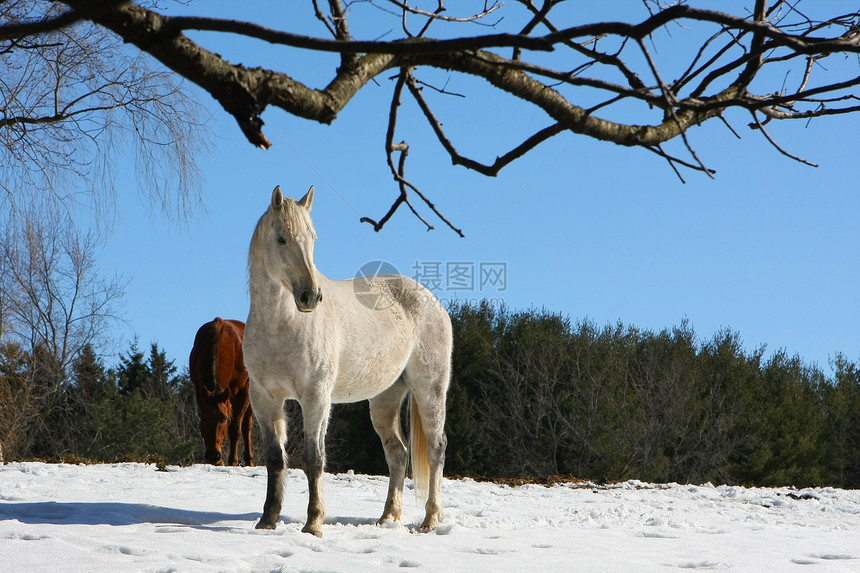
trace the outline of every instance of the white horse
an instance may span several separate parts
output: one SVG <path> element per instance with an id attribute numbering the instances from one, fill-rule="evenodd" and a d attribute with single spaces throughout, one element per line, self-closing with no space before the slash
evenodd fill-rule
<path id="1" fill-rule="evenodd" d="M 415 280 L 399 275 L 381 275 L 345 280 L 331 280 L 314 267 L 313 251 L 316 234 L 309 215 L 314 197 L 313 186 L 301 200 L 285 198 L 276 186 L 270 204 L 255 228 L 249 250 L 250 310 L 244 337 L 244 357 L 251 381 L 251 404 L 262 431 L 268 477 L 267 494 L 258 529 L 275 529 L 282 507 L 287 435 L 283 406 L 286 399 L 296 399 L 302 407 L 304 426 L 304 468 L 309 484 L 308 518 L 302 531 L 321 536 L 325 512 L 320 483 L 325 461 L 324 442 L 331 404 L 369 400 L 373 426 L 381 438 L 390 473 L 389 490 L 380 523 L 401 518 L 402 497 L 407 461 L 407 444 L 400 424 L 400 408 L 407 391 L 411 396 L 410 446 L 416 492 L 425 503 L 425 517 L 420 529 L 427 532 L 438 525 L 441 517 L 441 484 L 447 439 L 444 432 L 445 412 L 452 348 L 452 331 L 449 315 L 433 295 Z"/>

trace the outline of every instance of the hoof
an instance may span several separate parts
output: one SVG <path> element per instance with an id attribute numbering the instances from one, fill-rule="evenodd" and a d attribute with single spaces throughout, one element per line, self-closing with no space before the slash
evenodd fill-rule
<path id="1" fill-rule="evenodd" d="M 308 533 L 313 535 L 319 538 L 323 537 L 321 528 L 317 527 L 314 527 L 308 524 L 303 527 L 301 531 L 304 533 Z"/>
<path id="2" fill-rule="evenodd" d="M 276 530 L 276 522 L 266 522 L 261 520 L 255 525 L 255 529 L 266 530 Z"/>
<path id="3" fill-rule="evenodd" d="M 382 526 L 386 524 L 400 521 L 401 517 L 400 515 L 385 514 L 377 520 L 376 525 L 378 526 Z"/>
<path id="4" fill-rule="evenodd" d="M 434 530 L 438 525 L 440 521 L 439 516 L 427 516 L 418 531 L 421 533 L 427 533 Z"/>

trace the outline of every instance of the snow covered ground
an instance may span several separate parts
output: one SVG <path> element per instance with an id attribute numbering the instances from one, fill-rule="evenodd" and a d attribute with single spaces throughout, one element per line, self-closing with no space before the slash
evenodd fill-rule
<path id="1" fill-rule="evenodd" d="M 164 472 L 145 464 L 83 465 L 28 463 L 0 464 L 0 570 L 14 572 L 53 571 L 117 572 L 128 571 L 378 571 L 413 568 L 423 571 L 471 571 L 512 573 L 522 571 L 668 571 L 682 569 L 827 572 L 860 570 L 860 492 L 832 489 L 766 489 L 703 485 L 656 485 L 634 482 L 598 488 L 576 485 L 510 487 L 467 480 L 446 480 L 443 489 L 445 515 L 441 526 L 431 534 L 415 533 L 424 513 L 407 494 L 402 522 L 386 528 L 373 525 L 383 508 L 387 477 L 326 473 L 324 487 L 328 516 L 322 540 L 300 532 L 307 500 L 304 473 L 293 469 L 288 473 L 282 521 L 275 531 L 255 531 L 265 494 L 265 468 L 169 467 Z"/>

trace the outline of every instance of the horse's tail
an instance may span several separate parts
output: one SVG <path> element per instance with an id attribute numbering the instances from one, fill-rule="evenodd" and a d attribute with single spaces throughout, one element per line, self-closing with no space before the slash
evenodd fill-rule
<path id="1" fill-rule="evenodd" d="M 215 321 L 210 321 L 201 326 L 197 332 L 189 358 L 189 373 L 192 381 L 197 388 L 211 393 L 215 390 L 217 346 L 217 326 Z"/>
<path id="2" fill-rule="evenodd" d="M 420 504 L 424 504 L 428 500 L 430 471 L 427 451 L 426 438 L 416 399 L 413 394 L 410 403 L 410 434 L 409 438 L 411 454 L 411 461 L 415 496 Z"/>
<path id="3" fill-rule="evenodd" d="M 213 326 L 213 337 L 211 343 L 211 356 L 212 360 L 211 381 L 207 381 L 213 386 L 209 390 L 213 395 L 220 394 L 219 373 L 222 369 L 219 363 L 223 358 L 219 351 L 222 335 L 223 321 L 220 317 L 216 317 L 212 322 Z"/>

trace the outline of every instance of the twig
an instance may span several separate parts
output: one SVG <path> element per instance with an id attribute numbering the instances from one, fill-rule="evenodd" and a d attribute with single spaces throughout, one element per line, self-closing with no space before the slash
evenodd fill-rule
<path id="1" fill-rule="evenodd" d="M 653 148 L 647 148 L 651 151 L 666 159 L 669 164 L 672 168 L 676 175 L 682 183 L 682 184 L 686 184 L 686 182 L 679 170 L 675 164 L 675 158 L 669 155 L 664 152 L 661 145 L 658 145 Z"/>
<path id="2" fill-rule="evenodd" d="M 318 0 L 313 0 L 313 4 L 316 18 L 324 24 L 334 38 L 337 38 L 337 33 L 336 31 L 329 21 L 329 20 L 321 10 L 318 4 Z"/>
<path id="3" fill-rule="evenodd" d="M 465 237 L 461 230 L 455 227 L 417 187 L 405 178 L 405 163 L 408 152 L 408 145 L 404 142 L 394 145 L 393 140 L 397 119 L 397 112 L 400 106 L 403 87 L 411 76 L 410 69 L 405 67 L 400 70 L 390 106 L 388 127 L 386 135 L 386 150 L 387 162 L 394 178 L 399 184 L 400 194 L 384 216 L 377 222 L 367 217 L 362 217 L 360 221 L 372 224 L 375 231 L 379 231 L 401 205 L 405 203 L 416 217 L 426 225 L 428 230 L 435 229 L 426 219 L 419 214 L 409 200 L 408 189 L 413 192 L 432 210 L 434 214 L 461 237 Z M 392 155 L 396 152 L 400 153 L 399 165 L 395 167 Z"/>
<path id="4" fill-rule="evenodd" d="M 485 175 L 496 176 L 500 170 L 513 161 L 524 155 L 544 141 L 565 130 L 564 126 L 559 123 L 547 127 L 528 138 L 521 144 L 501 157 L 497 157 L 493 165 L 487 165 L 476 161 L 462 155 L 458 152 L 443 130 L 441 124 L 433 113 L 416 84 L 416 80 L 411 75 L 407 81 L 407 86 L 436 134 L 437 138 L 448 153 L 454 165 L 461 165 Z"/>
<path id="5" fill-rule="evenodd" d="M 464 17 L 443 16 L 442 13 L 446 11 L 440 0 L 437 8 L 433 13 L 410 6 L 405 2 L 397 0 L 387 0 L 388 2 L 397 6 L 403 11 L 404 15 L 410 13 L 427 17 L 431 20 L 437 20 L 449 22 L 457 22 L 461 23 L 468 22 L 475 22 L 494 12 L 503 5 L 500 3 L 495 3 L 481 12 L 470 16 Z M 496 24 L 482 24 L 488 26 L 493 26 Z"/>
<path id="6" fill-rule="evenodd" d="M 550 31 L 554 31 L 552 24 L 545 19 L 553 6 L 553 0 L 545 0 L 541 9 L 537 10 L 534 6 L 531 0 L 521 0 L 522 4 L 532 11 L 534 15 L 531 21 L 520 31 L 520 35 L 529 35 L 542 22 Z M 521 57 L 521 49 L 514 48 L 511 60 L 518 61 Z"/>
<path id="7" fill-rule="evenodd" d="M 737 139 L 742 139 L 740 135 L 730 124 L 721 113 L 720 115 L 719 113 L 718 117 L 730 131 L 734 134 Z"/>
<path id="8" fill-rule="evenodd" d="M 416 78 L 412 77 L 412 80 L 416 83 L 429 88 L 441 94 L 453 96 L 461 98 L 466 98 L 467 96 L 463 94 L 452 92 L 446 90 L 447 82 L 442 88 L 438 88 L 428 83 Z"/>
<path id="9" fill-rule="evenodd" d="M 644 89 L 644 85 L 635 73 L 628 68 L 618 56 L 624 48 L 627 41 L 626 37 L 615 54 L 609 54 L 601 52 L 596 49 L 587 48 L 586 44 L 596 43 L 599 38 L 594 38 L 588 42 L 581 44 L 567 40 L 562 40 L 561 44 L 591 59 L 595 62 L 615 67 L 625 76 L 631 88 L 635 90 Z M 558 33 L 559 29 L 548 20 L 542 10 L 538 11 L 529 0 L 522 3 L 535 15 L 534 22 L 542 23 L 551 33 Z M 521 52 L 520 48 L 515 48 L 513 60 L 518 61 Z M 546 5 L 554 6 L 553 0 L 546 0 Z"/>
<path id="10" fill-rule="evenodd" d="M 777 144 L 775 140 L 768 134 L 765 128 L 759 120 L 757 116 L 756 110 L 750 110 L 757 127 L 769 142 L 782 154 L 796 161 L 814 167 L 818 167 L 818 165 L 814 163 L 792 154 L 787 151 Z"/>
<path id="11" fill-rule="evenodd" d="M 733 84 L 736 87 L 745 91 L 761 69 L 764 51 L 765 39 L 760 30 L 754 31 L 750 46 L 750 57 L 747 62 L 745 67 Z M 758 24 L 766 24 L 766 0 L 756 0 L 753 17 L 753 21 Z"/>
<path id="12" fill-rule="evenodd" d="M 674 94 L 670 91 L 661 78 L 656 66 L 642 39 L 638 39 L 637 41 L 644 56 L 655 78 L 659 85 L 665 99 L 667 106 L 667 110 L 671 115 L 677 126 L 681 137 L 686 147 L 691 155 L 706 174 L 713 179 L 713 172 L 705 166 L 691 145 L 686 135 L 686 131 L 682 125 L 675 110 L 677 102 Z"/>
<path id="13" fill-rule="evenodd" d="M 650 92 L 646 86 L 636 77 L 638 88 L 629 88 L 601 79 L 578 77 L 574 75 L 579 69 L 569 72 L 563 72 L 520 61 L 506 60 L 498 58 L 491 59 L 487 53 L 479 53 L 473 57 L 477 59 L 495 66 L 517 70 L 557 80 L 562 83 L 573 86 L 594 88 L 642 100 L 649 104 L 663 108 L 664 99 Z M 593 61 L 580 66 L 580 68 L 593 65 Z"/>
<path id="14" fill-rule="evenodd" d="M 379 232 L 395 212 L 401 204 L 405 203 L 409 207 L 413 214 L 427 226 L 428 230 L 434 229 L 414 208 L 408 198 L 405 185 L 403 181 L 399 181 L 400 189 L 400 194 L 384 216 L 378 222 L 368 217 L 361 217 L 360 222 L 368 223 L 372 225 L 375 232 Z M 408 145 L 404 142 L 390 146 L 390 151 L 397 151 L 401 153 L 399 164 L 399 172 L 402 177 L 405 169 L 405 161 L 408 154 Z"/>
<path id="15" fill-rule="evenodd" d="M 644 148 L 667 160 L 675 170 L 682 182 L 685 182 L 676 169 L 674 163 L 695 171 L 704 171 L 702 165 L 694 164 L 669 154 L 663 150 L 659 144 L 654 146 L 645 146 Z M 715 174 L 717 170 L 706 168 L 709 175 Z"/>

